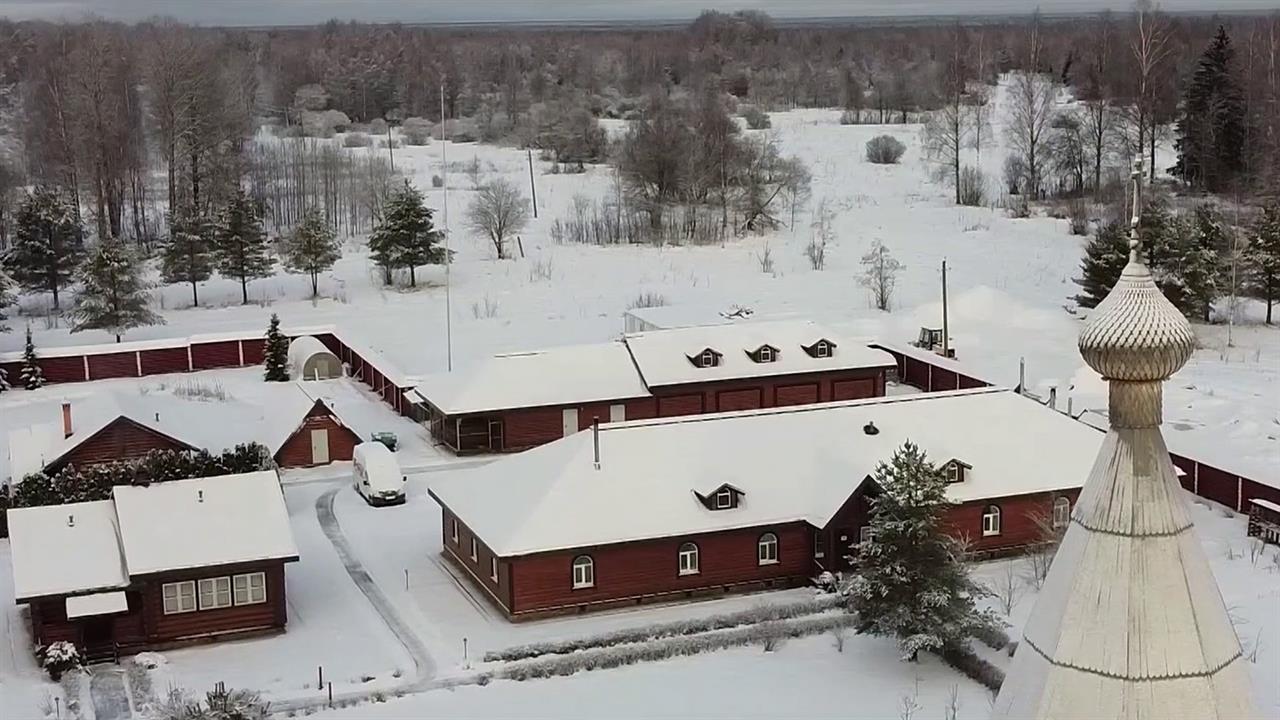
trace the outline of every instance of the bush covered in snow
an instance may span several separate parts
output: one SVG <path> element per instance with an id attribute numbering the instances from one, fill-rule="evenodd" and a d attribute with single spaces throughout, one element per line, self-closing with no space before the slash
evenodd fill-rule
<path id="1" fill-rule="evenodd" d="M 41 666 L 55 682 L 60 680 L 63 675 L 70 670 L 80 666 L 82 661 L 79 651 L 74 644 L 64 641 L 58 641 L 37 649 L 37 655 Z"/>
<path id="2" fill-rule="evenodd" d="M 589 649 L 606 648 L 625 644 L 642 643 L 660 639 L 759 624 L 764 622 L 782 620 L 820 613 L 843 605 L 844 599 L 839 596 L 819 596 L 814 598 L 792 603 L 763 605 L 742 611 L 713 615 L 707 617 L 626 629 L 592 636 L 522 645 L 487 653 L 484 658 L 485 662 L 521 660 L 551 654 L 567 654 Z"/>
<path id="3" fill-rule="evenodd" d="M 423 146 L 430 144 L 432 132 L 432 122 L 422 117 L 411 117 L 404 120 L 400 129 L 400 134 L 406 144 L 413 146 Z"/>
<path id="4" fill-rule="evenodd" d="M 740 113 L 746 122 L 749 129 L 755 130 L 771 128 L 771 121 L 770 116 L 759 108 L 754 106 L 746 106 Z"/>
<path id="5" fill-rule="evenodd" d="M 372 141 L 368 134 L 361 132 L 349 132 L 343 136 L 343 146 L 347 148 L 358 148 L 371 147 Z"/>
<path id="6" fill-rule="evenodd" d="M 309 137 L 328 138 L 339 132 L 345 132 L 351 124 L 350 118 L 346 114 L 336 110 L 315 111 L 317 112 L 307 111 L 302 113 L 300 123 L 303 128 L 303 134 Z"/>
<path id="7" fill-rule="evenodd" d="M 969 646 L 951 643 L 940 649 L 939 654 L 947 664 L 994 692 L 999 690 L 1005 678 L 1005 674 L 1003 670 L 977 655 Z"/>
<path id="8" fill-rule="evenodd" d="M 981 626 L 974 628 L 973 637 L 988 646 L 994 649 L 999 650 L 1009 645 L 1011 641 L 1009 636 L 1005 630 L 992 624 L 991 626 Z"/>
<path id="9" fill-rule="evenodd" d="M 195 699 L 181 688 L 171 687 L 166 697 L 152 708 L 150 717 L 160 720 L 264 720 L 269 714 L 269 704 L 261 699 L 258 693 L 247 690 L 227 689 L 223 683 L 218 683 L 213 690 L 207 692 L 203 700 Z"/>
<path id="10" fill-rule="evenodd" d="M 880 135 L 869 140 L 865 147 L 867 160 L 872 163 L 879 164 L 897 164 L 904 153 L 906 148 L 904 144 L 892 136 L 888 135 Z"/>

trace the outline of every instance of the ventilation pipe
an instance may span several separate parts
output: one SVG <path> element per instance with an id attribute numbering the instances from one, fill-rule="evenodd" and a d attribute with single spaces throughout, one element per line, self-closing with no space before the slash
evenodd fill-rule
<path id="1" fill-rule="evenodd" d="M 73 513 L 68 515 L 67 524 L 68 527 L 74 527 L 75 525 L 74 517 Z"/>
<path id="2" fill-rule="evenodd" d="M 870 421 L 863 426 L 863 430 L 866 435 L 875 435 L 879 434 L 879 430 L 874 424 L 874 423 Z"/>
<path id="3" fill-rule="evenodd" d="M 1016 392 L 1019 394 L 1023 394 L 1025 390 L 1025 357 L 1020 357 L 1019 364 L 1019 379 Z"/>
<path id="4" fill-rule="evenodd" d="M 72 415 L 72 409 L 70 401 L 63 401 L 61 407 L 62 422 L 64 434 L 64 439 L 68 438 L 73 434 Z"/>
<path id="5" fill-rule="evenodd" d="M 198 490 L 197 493 L 197 499 L 198 503 L 203 503 L 204 496 L 203 495 L 203 490 Z"/>
<path id="6" fill-rule="evenodd" d="M 592 424 L 594 459 L 594 469 L 599 470 L 601 466 L 599 431 L 599 418 L 595 415 Z"/>
<path id="7" fill-rule="evenodd" d="M 1052 409 L 1056 410 L 1056 400 L 1057 390 L 1056 386 L 1051 386 L 1049 389 L 1048 402 L 1048 406 Z"/>

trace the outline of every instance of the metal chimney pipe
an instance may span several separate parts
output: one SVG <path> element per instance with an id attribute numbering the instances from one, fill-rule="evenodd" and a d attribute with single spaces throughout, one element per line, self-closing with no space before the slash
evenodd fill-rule
<path id="1" fill-rule="evenodd" d="M 1056 409 L 1056 398 L 1057 390 L 1056 386 L 1054 386 L 1049 388 L 1048 406 L 1052 409 Z"/>
<path id="2" fill-rule="evenodd" d="M 73 434 L 72 417 L 72 410 L 70 401 L 64 401 L 61 406 L 62 422 L 64 434 L 64 439 L 69 437 Z"/>
<path id="3" fill-rule="evenodd" d="M 1023 394 L 1025 391 L 1025 357 L 1020 357 L 1019 364 L 1019 378 L 1017 390 L 1018 394 Z"/>
<path id="4" fill-rule="evenodd" d="M 599 417 L 595 416 L 592 423 L 594 458 L 594 468 L 599 471 L 601 464 L 599 434 Z"/>

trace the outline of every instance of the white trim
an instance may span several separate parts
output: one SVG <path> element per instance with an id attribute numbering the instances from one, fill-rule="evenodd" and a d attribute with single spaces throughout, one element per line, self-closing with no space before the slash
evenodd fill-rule
<path id="1" fill-rule="evenodd" d="M 219 576 L 210 578 L 202 578 L 198 580 L 198 604 L 201 611 L 227 608 L 232 606 L 232 599 L 231 580 L 230 576 Z"/>
<path id="2" fill-rule="evenodd" d="M 255 572 L 234 575 L 232 579 L 232 588 L 233 602 L 235 606 L 262 604 L 267 602 L 265 572 Z"/>
<path id="3" fill-rule="evenodd" d="M 1052 528 L 1059 529 L 1068 525 L 1070 521 L 1071 509 L 1071 503 L 1069 498 L 1065 496 L 1060 496 L 1054 499 L 1052 509 Z"/>
<path id="4" fill-rule="evenodd" d="M 813 535 L 814 543 L 813 554 L 814 558 L 818 559 L 825 558 L 825 549 L 822 536 L 820 531 L 815 531 Z"/>
<path id="5" fill-rule="evenodd" d="M 757 558 L 759 566 L 778 564 L 779 560 L 778 536 L 772 532 L 766 532 L 759 537 L 757 545 Z"/>
<path id="6" fill-rule="evenodd" d="M 961 467 L 958 462 L 953 460 L 947 464 L 945 468 L 947 481 L 950 484 L 961 482 L 963 477 Z"/>
<path id="7" fill-rule="evenodd" d="M 723 488 L 718 490 L 714 496 L 714 509 L 719 510 L 733 508 L 733 491 L 727 488 Z M 722 505 L 722 498 L 724 501 Z"/>
<path id="8" fill-rule="evenodd" d="M 572 589 L 583 589 L 595 587 L 594 568 L 594 561 L 592 557 L 588 555 L 579 555 L 572 560 L 571 571 Z"/>
<path id="9" fill-rule="evenodd" d="M 473 562 L 478 562 L 478 543 L 475 537 L 471 537 L 470 553 L 470 557 Z"/>
<path id="10" fill-rule="evenodd" d="M 716 367 L 715 357 L 715 353 L 710 349 L 706 349 L 699 355 L 699 367 L 705 368 Z"/>
<path id="11" fill-rule="evenodd" d="M 193 612 L 197 611 L 196 600 L 196 587 L 194 581 L 179 581 L 181 582 L 163 583 L 162 588 L 162 610 L 164 615 L 172 615 Z"/>
<path id="12" fill-rule="evenodd" d="M 860 526 L 859 531 L 859 544 L 869 542 L 873 542 L 875 534 L 873 526 L 869 524 Z"/>
<path id="13" fill-rule="evenodd" d="M 694 575 L 700 574 L 700 555 L 698 546 L 695 543 L 687 542 L 680 545 L 678 549 L 678 573 L 681 576 Z"/>
<path id="14" fill-rule="evenodd" d="M 499 579 L 499 573 L 497 557 L 495 556 L 490 558 L 490 579 L 496 583 Z"/>
<path id="15" fill-rule="evenodd" d="M 459 534 L 459 526 L 456 518 L 451 518 L 451 541 L 456 545 L 460 543 Z"/>
<path id="16" fill-rule="evenodd" d="M 994 504 L 989 504 L 984 507 L 982 519 L 982 537 L 1000 536 L 1002 530 L 1001 525 L 1001 510 L 999 506 Z"/>
<path id="17" fill-rule="evenodd" d="M 759 362 L 764 363 L 771 363 L 777 358 L 772 347 L 765 345 L 759 349 L 758 354 Z"/>
<path id="18" fill-rule="evenodd" d="M 831 347 L 827 340 L 820 340 L 815 347 L 815 355 L 819 358 L 826 358 L 831 356 Z"/>

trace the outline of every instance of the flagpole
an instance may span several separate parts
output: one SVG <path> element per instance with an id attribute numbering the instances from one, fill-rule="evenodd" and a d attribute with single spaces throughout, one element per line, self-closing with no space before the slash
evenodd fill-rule
<path id="1" fill-rule="evenodd" d="M 449 229 L 448 181 L 447 153 L 445 135 L 445 85 L 442 80 L 440 92 L 441 140 L 443 198 L 443 213 L 446 279 L 446 331 L 447 365 L 448 371 L 452 371 L 451 323 L 451 294 L 450 271 L 451 261 Z"/>

